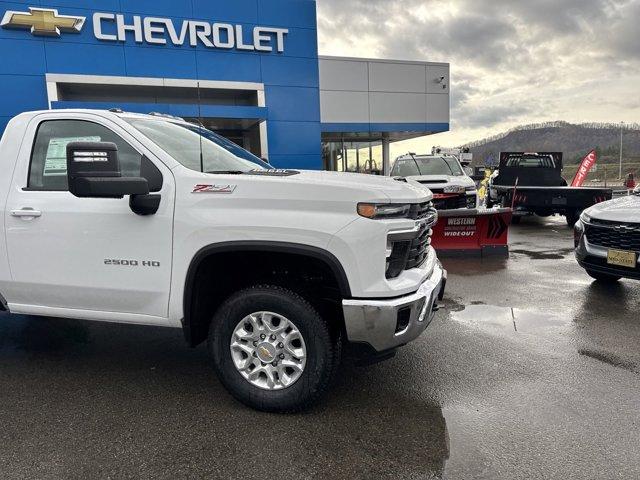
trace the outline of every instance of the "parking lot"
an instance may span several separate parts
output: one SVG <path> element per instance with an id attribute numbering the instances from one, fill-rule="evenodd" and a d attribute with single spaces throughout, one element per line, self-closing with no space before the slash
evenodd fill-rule
<path id="1" fill-rule="evenodd" d="M 327 399 L 312 411 L 296 415 L 271 415 L 250 410 L 233 401 L 213 375 L 204 345 L 192 351 L 185 347 L 181 331 L 4 315 L 0 319 L 0 478 L 365 478 L 527 478 L 638 478 L 640 474 L 640 282 L 625 281 L 613 286 L 597 285 L 577 265 L 572 254 L 572 234 L 560 217 L 543 220 L 527 219 L 511 230 L 509 260 L 444 259 L 450 277 L 443 307 L 425 334 L 388 362 L 364 368 L 345 363 Z"/>

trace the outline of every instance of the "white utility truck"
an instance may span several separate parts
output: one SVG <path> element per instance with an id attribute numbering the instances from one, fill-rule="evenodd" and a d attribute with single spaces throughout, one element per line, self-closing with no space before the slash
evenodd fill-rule
<path id="1" fill-rule="evenodd" d="M 308 171 L 278 170 L 208 130 L 176 118 L 93 110 L 61 110 L 23 113 L 9 121 L 0 144 L 3 174 L 0 178 L 0 194 L 5 217 L 0 227 L 0 289 L 2 308 L 12 313 L 182 328 L 189 346 L 206 341 L 219 379 L 237 399 L 254 408 L 270 411 L 295 411 L 310 405 L 326 390 L 339 365 L 342 345 L 346 341 L 382 358 L 418 336 L 430 323 L 444 290 L 446 275 L 430 243 L 431 228 L 437 220 L 430 191 L 415 182 L 363 175 Z"/>

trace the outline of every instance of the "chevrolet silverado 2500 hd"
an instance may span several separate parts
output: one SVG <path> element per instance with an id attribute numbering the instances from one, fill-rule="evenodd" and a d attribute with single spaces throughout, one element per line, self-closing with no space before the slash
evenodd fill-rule
<path id="1" fill-rule="evenodd" d="M 622 277 L 640 280 L 640 187 L 637 187 L 632 195 L 618 198 L 595 205 L 585 210 L 574 227 L 575 253 L 578 262 L 591 277 L 601 282 L 616 282 Z"/>
<path id="2" fill-rule="evenodd" d="M 176 118 L 92 110 L 59 110 L 22 113 L 9 122 L 0 143 L 0 158 L 4 173 L 0 178 L 0 196 L 5 215 L 0 228 L 0 299 L 5 310 L 14 313 L 183 328 L 188 345 L 195 346 L 207 340 L 214 367 L 226 389 L 247 405 L 267 411 L 295 411 L 313 403 L 325 391 L 339 363 L 342 341 L 356 343 L 381 356 L 416 338 L 430 324 L 447 278 L 430 243 L 431 228 L 437 219 L 430 191 L 417 183 L 363 175 L 275 169 L 245 151 L 240 152 L 211 131 Z"/>

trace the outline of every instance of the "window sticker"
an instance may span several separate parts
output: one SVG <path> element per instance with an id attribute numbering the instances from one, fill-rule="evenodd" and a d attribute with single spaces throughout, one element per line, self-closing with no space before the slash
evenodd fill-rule
<path id="1" fill-rule="evenodd" d="M 87 136 L 83 137 L 72 137 L 54 138 L 49 141 L 49 143 L 46 155 L 43 176 L 55 176 L 66 175 L 67 171 L 66 158 L 66 148 L 69 143 L 74 142 L 98 142 L 102 140 L 99 136 Z"/>

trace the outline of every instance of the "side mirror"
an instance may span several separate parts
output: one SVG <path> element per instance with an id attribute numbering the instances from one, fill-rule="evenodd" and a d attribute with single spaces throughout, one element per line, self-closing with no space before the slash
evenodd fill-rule
<path id="1" fill-rule="evenodd" d="M 69 190 L 74 196 L 94 198 L 121 198 L 125 195 L 149 195 L 149 188 L 147 180 L 141 177 L 122 177 L 117 152 L 117 146 L 110 142 L 72 142 L 67 145 L 67 170 Z"/>
<path id="2" fill-rule="evenodd" d="M 471 177 L 474 176 L 474 171 L 471 167 L 465 166 L 464 165 L 463 170 L 467 176 Z"/>

